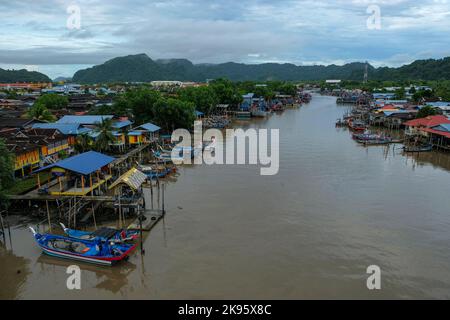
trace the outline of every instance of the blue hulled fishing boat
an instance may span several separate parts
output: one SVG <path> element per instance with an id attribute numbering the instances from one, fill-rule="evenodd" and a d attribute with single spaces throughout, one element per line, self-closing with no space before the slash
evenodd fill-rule
<path id="1" fill-rule="evenodd" d="M 128 258 L 129 254 L 136 248 L 136 245 L 128 244 L 119 244 L 97 241 L 84 240 L 49 234 L 40 234 L 30 227 L 37 244 L 45 254 L 59 258 L 68 259 L 89 263 L 107 266 L 111 266 Z"/>
<path id="2" fill-rule="evenodd" d="M 133 241 L 139 237 L 139 232 L 135 231 L 125 230 L 119 230 L 111 228 L 101 228 L 93 232 L 76 230 L 72 229 L 66 228 L 64 224 L 60 223 L 60 224 L 67 236 L 77 239 L 84 240 L 106 242 L 121 243 L 129 241 Z"/>

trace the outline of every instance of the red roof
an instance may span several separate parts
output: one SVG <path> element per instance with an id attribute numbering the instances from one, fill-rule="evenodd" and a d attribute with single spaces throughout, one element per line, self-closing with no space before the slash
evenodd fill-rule
<path id="1" fill-rule="evenodd" d="M 429 116 L 425 118 L 416 119 L 405 122 L 405 126 L 422 127 L 430 128 L 442 124 L 450 124 L 450 120 L 446 117 L 442 115 L 436 115 L 434 116 Z"/>
<path id="2" fill-rule="evenodd" d="M 443 136 L 449 138 L 450 138 L 450 132 L 443 131 L 431 129 L 432 128 L 425 128 L 423 129 L 422 130 L 422 131 L 431 133 Z"/>

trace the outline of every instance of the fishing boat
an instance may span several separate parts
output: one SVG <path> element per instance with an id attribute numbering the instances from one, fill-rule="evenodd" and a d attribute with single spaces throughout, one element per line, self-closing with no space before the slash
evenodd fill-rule
<path id="1" fill-rule="evenodd" d="M 256 117 L 263 118 L 268 116 L 268 114 L 265 110 L 259 109 L 253 109 L 251 112 L 251 116 L 254 117 Z"/>
<path id="2" fill-rule="evenodd" d="M 378 139 L 374 140 L 357 140 L 357 142 L 362 144 L 366 146 L 371 145 L 383 145 L 392 143 L 393 142 L 389 139 Z"/>
<path id="3" fill-rule="evenodd" d="M 66 235 L 72 238 L 76 239 L 93 241 L 100 242 L 106 242 L 121 243 L 136 240 L 139 236 L 139 232 L 135 231 L 125 230 L 119 230 L 111 228 L 101 228 L 93 232 L 84 231 L 71 229 L 67 228 L 64 224 L 60 223 Z"/>
<path id="4" fill-rule="evenodd" d="M 47 234 L 40 234 L 30 227 L 36 242 L 45 254 L 60 258 L 107 266 L 111 266 L 121 261 L 126 260 L 131 252 L 136 248 L 136 244 L 116 244 L 97 242 L 93 241 L 69 238 L 69 237 Z"/>
<path id="5" fill-rule="evenodd" d="M 342 119 L 338 119 L 336 122 L 336 127 L 343 127 L 348 125 L 347 121 L 346 121 Z"/>
<path id="6" fill-rule="evenodd" d="M 215 152 L 216 144 L 216 140 L 214 136 L 211 140 L 212 141 L 204 141 L 203 143 L 203 147 L 204 151 L 211 152 Z"/>
<path id="7" fill-rule="evenodd" d="M 175 169 L 173 168 L 169 168 L 165 166 L 159 165 L 161 166 L 140 166 L 139 168 L 143 173 L 147 175 L 148 178 L 152 179 L 163 178 L 167 176 L 169 174 L 175 171 Z"/>
<path id="8" fill-rule="evenodd" d="M 358 140 L 368 141 L 371 140 L 378 140 L 383 138 L 384 137 L 378 134 L 372 134 L 368 132 L 363 132 L 365 133 L 356 133 L 352 134 L 353 139 Z"/>
<path id="9" fill-rule="evenodd" d="M 430 144 L 426 144 L 428 145 L 416 146 L 406 146 L 403 148 L 404 152 L 411 153 L 429 152 L 430 152 L 433 150 L 433 146 Z"/>
<path id="10" fill-rule="evenodd" d="M 354 131 L 365 131 L 367 128 L 366 124 L 364 122 L 358 121 L 349 121 L 348 124 L 350 129 Z"/>

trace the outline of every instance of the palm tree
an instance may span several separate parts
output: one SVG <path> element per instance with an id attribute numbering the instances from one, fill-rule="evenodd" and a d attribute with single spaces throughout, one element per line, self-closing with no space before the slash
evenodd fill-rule
<path id="1" fill-rule="evenodd" d="M 101 123 L 97 123 L 97 127 L 95 131 L 98 133 L 97 140 L 96 138 L 95 145 L 96 149 L 100 151 L 106 151 L 110 150 L 110 144 L 114 143 L 115 139 L 114 135 L 112 134 L 113 128 L 112 123 L 112 119 L 102 119 Z"/>
<path id="2" fill-rule="evenodd" d="M 55 120 L 55 118 L 53 114 L 43 105 L 38 103 L 37 102 L 34 106 L 29 109 L 28 113 L 27 113 L 29 117 L 39 120 L 51 122 Z"/>
<path id="3" fill-rule="evenodd" d="M 74 146 L 75 150 L 79 153 L 83 153 L 92 149 L 93 141 L 92 137 L 91 137 L 87 134 L 81 134 L 83 135 L 79 135 L 76 140 L 76 144 Z"/>

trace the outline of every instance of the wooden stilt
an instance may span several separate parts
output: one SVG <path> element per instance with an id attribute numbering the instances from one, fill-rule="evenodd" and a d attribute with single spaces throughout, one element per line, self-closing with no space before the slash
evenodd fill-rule
<path id="1" fill-rule="evenodd" d="M 52 228 L 51 224 L 50 213 L 48 202 L 48 200 L 46 200 L 46 205 L 47 215 L 49 227 L 50 232 L 52 232 Z"/>
<path id="2" fill-rule="evenodd" d="M 97 226 L 96 222 L 95 211 L 93 201 L 92 204 L 92 211 L 94 226 L 97 231 Z"/>

